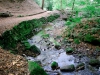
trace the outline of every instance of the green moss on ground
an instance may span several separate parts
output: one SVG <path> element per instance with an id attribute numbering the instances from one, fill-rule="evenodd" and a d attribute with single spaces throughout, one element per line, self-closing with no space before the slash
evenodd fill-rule
<path id="1" fill-rule="evenodd" d="M 29 72 L 30 70 L 30 75 L 48 75 L 44 70 L 44 69 L 40 67 L 40 65 L 35 62 L 29 61 L 28 60 Z"/>

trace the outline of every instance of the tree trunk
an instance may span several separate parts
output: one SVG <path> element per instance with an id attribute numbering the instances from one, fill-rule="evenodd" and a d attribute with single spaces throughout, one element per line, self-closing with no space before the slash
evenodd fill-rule
<path id="1" fill-rule="evenodd" d="M 42 0 L 42 7 L 41 7 L 43 10 L 44 6 L 44 0 Z"/>
<path id="2" fill-rule="evenodd" d="M 73 12 L 75 3 L 75 0 L 74 0 L 72 8 L 72 13 L 71 18 L 73 16 Z"/>
<path id="3" fill-rule="evenodd" d="M 62 9 L 62 0 L 61 1 L 61 11 Z"/>

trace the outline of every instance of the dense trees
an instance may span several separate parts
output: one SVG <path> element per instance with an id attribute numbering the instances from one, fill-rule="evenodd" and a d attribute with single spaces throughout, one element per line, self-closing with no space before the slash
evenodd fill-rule
<path id="1" fill-rule="evenodd" d="M 79 12 L 81 11 L 89 14 L 87 15 L 90 16 L 94 16 L 98 14 L 100 14 L 100 11 L 97 10 L 100 10 L 100 0 L 34 0 L 41 6 L 39 7 L 43 7 L 41 8 L 45 10 L 51 10 L 49 11 L 53 10 L 57 10 L 68 9 Z M 95 13 L 97 14 L 94 14 Z"/>

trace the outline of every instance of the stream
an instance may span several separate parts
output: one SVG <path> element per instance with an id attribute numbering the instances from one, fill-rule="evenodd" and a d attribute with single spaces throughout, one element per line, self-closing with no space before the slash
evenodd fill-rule
<path id="1" fill-rule="evenodd" d="M 64 31 L 65 27 L 65 23 L 67 22 L 61 19 L 58 19 L 54 21 L 51 23 L 46 24 L 48 25 L 44 25 L 43 30 L 41 31 L 36 35 L 29 39 L 28 38 L 28 43 L 29 41 L 30 45 L 35 45 L 41 50 L 41 54 L 36 57 L 32 57 L 28 56 L 27 59 L 33 61 L 39 61 L 44 69 L 48 74 L 49 75 L 100 75 L 100 71 L 97 70 L 99 69 L 95 69 L 93 67 L 91 72 L 91 70 L 87 68 L 88 63 L 86 62 L 90 59 L 86 56 L 84 56 L 80 58 L 79 57 L 77 54 L 70 55 L 66 54 L 65 50 L 65 46 L 62 44 L 64 44 L 63 39 L 61 36 Z M 85 63 L 85 68 L 86 69 L 77 71 L 69 72 L 63 72 L 59 70 L 61 69 L 53 70 L 51 68 L 52 61 L 53 63 L 55 60 L 58 64 L 60 68 L 62 68 L 66 66 L 71 65 L 73 64 L 75 67 L 80 63 Z M 59 45 L 62 47 L 59 50 L 55 48 L 55 45 Z M 69 45 L 70 45 L 70 43 L 66 43 Z"/>

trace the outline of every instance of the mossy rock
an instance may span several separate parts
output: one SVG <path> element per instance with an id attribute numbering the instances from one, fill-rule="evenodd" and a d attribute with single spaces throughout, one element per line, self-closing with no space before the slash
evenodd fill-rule
<path id="1" fill-rule="evenodd" d="M 35 62 L 29 61 L 28 60 L 29 72 L 30 70 L 30 75 L 48 75 L 44 70 L 44 69 L 40 67 L 40 65 Z"/>
<path id="2" fill-rule="evenodd" d="M 90 34 L 86 34 L 83 38 L 84 41 L 91 44 L 95 45 L 99 45 L 100 47 L 100 39 L 97 39 L 97 38 Z"/>
<path id="3" fill-rule="evenodd" d="M 73 72 L 75 70 L 75 66 L 73 65 L 66 65 L 68 66 L 64 66 L 59 69 L 63 72 Z"/>
<path id="4" fill-rule="evenodd" d="M 91 66 L 95 66 L 100 65 L 100 61 L 96 59 L 90 59 L 89 63 Z"/>
<path id="5" fill-rule="evenodd" d="M 51 65 L 52 70 L 54 70 L 58 68 L 58 63 L 54 61 Z"/>
<path id="6" fill-rule="evenodd" d="M 66 49 L 66 53 L 68 54 L 74 52 L 74 49 L 70 47 L 69 47 L 67 48 Z"/>
<path id="7" fill-rule="evenodd" d="M 41 54 L 41 52 L 39 48 L 37 46 L 33 45 L 34 46 L 31 46 L 29 50 L 36 54 Z"/>
<path id="8" fill-rule="evenodd" d="M 81 63 L 76 66 L 76 70 L 84 70 L 85 68 L 85 64 L 83 63 Z"/>
<path id="9" fill-rule="evenodd" d="M 55 44 L 55 48 L 59 50 L 60 48 L 61 50 L 61 47 L 58 43 L 56 46 Z"/>
<path id="10" fill-rule="evenodd" d="M 11 14 L 7 12 L 3 13 L 0 13 L 0 17 L 11 17 Z"/>

